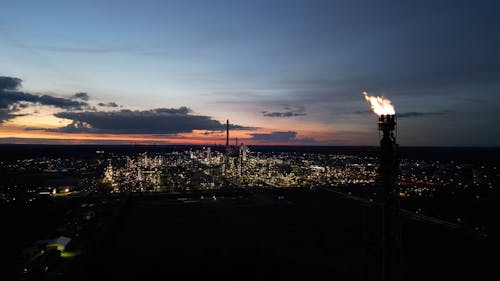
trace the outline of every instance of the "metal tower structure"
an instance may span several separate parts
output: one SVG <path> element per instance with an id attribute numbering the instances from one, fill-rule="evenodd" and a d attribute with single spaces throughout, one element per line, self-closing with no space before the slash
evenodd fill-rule
<path id="1" fill-rule="evenodd" d="M 401 237 L 399 193 L 399 186 L 397 185 L 398 163 L 398 146 L 394 132 L 396 130 L 396 115 L 380 115 L 378 121 L 378 128 L 382 133 L 382 137 L 380 141 L 380 175 L 382 183 L 383 193 L 382 242 L 383 259 L 382 280 L 387 281 L 399 280 L 401 277 L 400 271 L 401 263 Z"/>

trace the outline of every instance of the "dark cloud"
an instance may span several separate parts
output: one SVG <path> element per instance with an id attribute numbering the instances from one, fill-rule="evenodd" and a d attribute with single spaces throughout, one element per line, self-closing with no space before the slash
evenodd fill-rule
<path id="1" fill-rule="evenodd" d="M 310 138 L 297 138 L 297 132 L 293 131 L 274 131 L 276 132 L 266 133 L 254 133 L 250 134 L 251 136 L 251 140 L 253 140 L 265 142 L 272 142 L 293 143 L 297 143 L 295 142 L 304 143 L 314 143 L 316 139 Z"/>
<path id="2" fill-rule="evenodd" d="M 437 116 L 446 115 L 450 113 L 450 111 L 446 110 L 442 110 L 444 111 L 426 112 L 411 112 L 399 113 L 397 114 L 398 118 L 408 118 L 413 117 L 432 116 Z"/>
<path id="3" fill-rule="evenodd" d="M 78 92 L 80 93 L 75 93 L 72 98 L 74 99 L 78 99 L 86 101 L 89 100 L 89 96 L 88 93 L 82 92 Z"/>
<path id="4" fill-rule="evenodd" d="M 305 116 L 306 114 L 307 113 L 299 112 L 288 111 L 286 112 L 271 112 L 263 111 L 262 114 L 267 117 L 271 117 L 284 118 L 300 116 Z"/>
<path id="5" fill-rule="evenodd" d="M 219 130 L 221 131 L 206 131 L 201 134 L 205 135 L 215 135 L 223 133 L 225 131 Z"/>
<path id="6" fill-rule="evenodd" d="M 114 102 L 110 102 L 106 103 L 101 102 L 97 104 L 99 105 L 97 106 L 106 107 L 111 107 L 115 108 L 120 106 L 118 104 Z"/>
<path id="7" fill-rule="evenodd" d="M 0 76 L 0 91 L 3 90 L 15 90 L 19 88 L 21 86 L 22 80 L 18 78 L 10 77 Z"/>
<path id="8" fill-rule="evenodd" d="M 69 110 L 77 110 L 89 107 L 86 102 L 73 100 L 71 99 L 56 97 L 49 95 L 40 95 L 22 92 L 16 90 L 21 86 L 22 80 L 18 78 L 8 77 L 0 77 L 0 123 L 8 119 L 13 118 L 20 115 L 13 114 L 23 108 L 27 107 L 29 103 L 51 106 Z"/>
<path id="9" fill-rule="evenodd" d="M 303 116 L 307 115 L 305 111 L 305 107 L 303 106 L 293 107 L 289 106 L 285 106 L 283 109 L 286 111 L 278 112 L 274 112 L 262 111 L 263 116 L 277 118 L 287 118 L 292 117 Z"/>
<path id="10" fill-rule="evenodd" d="M 171 114 L 186 115 L 191 112 L 191 111 L 192 110 L 185 106 L 181 106 L 183 107 L 175 108 L 163 108 L 153 109 L 152 111 L 156 112 L 160 114 Z"/>
<path id="11" fill-rule="evenodd" d="M 69 99 L 56 97 L 48 95 L 37 95 L 28 93 L 13 91 L 0 91 L 0 108 L 6 108 L 17 103 L 22 102 L 37 103 L 37 104 L 53 106 L 65 109 L 81 109 L 88 105 L 87 103 L 71 100 Z"/>
<path id="12" fill-rule="evenodd" d="M 127 134 L 170 134 L 187 133 L 196 130 L 220 131 L 225 129 L 225 125 L 216 120 L 211 119 L 209 116 L 189 115 L 190 109 L 186 107 L 178 108 L 163 108 L 141 111 L 122 110 L 118 111 L 110 111 L 60 112 L 53 115 L 59 118 L 72 119 L 72 123 L 65 127 L 56 129 L 47 129 L 47 131 L 53 131 L 71 133 L 86 133 Z M 230 129 L 242 130 L 253 129 L 253 128 L 231 124 Z"/>
<path id="13" fill-rule="evenodd" d="M 46 95 L 38 96 L 34 95 L 34 101 L 31 102 L 38 103 L 44 105 L 49 105 L 65 109 L 83 109 L 86 105 L 87 107 L 87 103 L 83 102 L 76 101 L 65 98 L 56 97 L 48 95 Z M 24 95 L 28 95 L 30 94 L 26 94 Z"/>

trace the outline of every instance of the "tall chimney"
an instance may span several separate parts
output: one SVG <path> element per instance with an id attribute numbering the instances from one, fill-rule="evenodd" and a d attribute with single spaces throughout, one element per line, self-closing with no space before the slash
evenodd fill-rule
<path id="1" fill-rule="evenodd" d="M 226 148 L 229 147 L 229 121 L 227 118 L 226 127 Z"/>

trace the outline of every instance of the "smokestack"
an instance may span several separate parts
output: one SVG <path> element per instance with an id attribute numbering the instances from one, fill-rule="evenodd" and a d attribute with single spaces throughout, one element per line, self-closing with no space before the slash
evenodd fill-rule
<path id="1" fill-rule="evenodd" d="M 229 121 L 227 118 L 226 127 L 226 147 L 229 147 Z"/>
<path id="2" fill-rule="evenodd" d="M 238 146 L 238 137 L 236 137 L 235 140 L 235 145 Z"/>

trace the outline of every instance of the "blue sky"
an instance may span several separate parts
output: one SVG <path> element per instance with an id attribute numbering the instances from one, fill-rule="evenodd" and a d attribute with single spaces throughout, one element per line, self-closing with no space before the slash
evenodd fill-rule
<path id="1" fill-rule="evenodd" d="M 58 97 L 69 97 L 77 92 L 87 92 L 90 97 L 90 106 L 102 102 L 116 102 L 121 108 L 77 109 L 87 111 L 126 110 L 145 111 L 157 108 L 172 108 L 189 107 L 191 115 L 205 116 L 223 123 L 227 117 L 235 124 L 254 129 L 240 131 L 252 143 L 252 135 L 279 132 L 293 132 L 292 142 L 316 144 L 376 144 L 378 136 L 374 124 L 374 116 L 366 113 L 367 107 L 361 94 L 363 90 L 390 98 L 399 114 L 407 115 L 399 123 L 400 143 L 408 145 L 438 145 L 499 146 L 500 131 L 495 124 L 499 119 L 500 94 L 499 9 L 498 1 L 357 1 L 10 1 L 2 1 L 2 12 L 0 16 L 0 76 L 21 78 L 22 82 L 18 90 L 41 95 L 46 94 Z M 35 131 L 26 115 L 54 115 L 70 109 L 44 105 L 36 105 L 38 113 L 25 109 L 17 120 L 5 120 L 0 126 L 0 137 L 11 139 L 38 136 L 25 134 L 26 130 Z M 289 113 L 295 110 L 302 113 L 265 116 L 264 112 Z M 40 126 L 38 137 L 42 137 L 47 128 Z M 66 119 L 63 125 L 80 120 Z M 94 137 L 99 139 L 99 132 L 93 131 Z M 291 138 L 284 138 L 283 143 L 289 143 Z M 78 138 L 74 132 L 71 139 Z M 174 140 L 180 136 L 170 135 Z"/>

